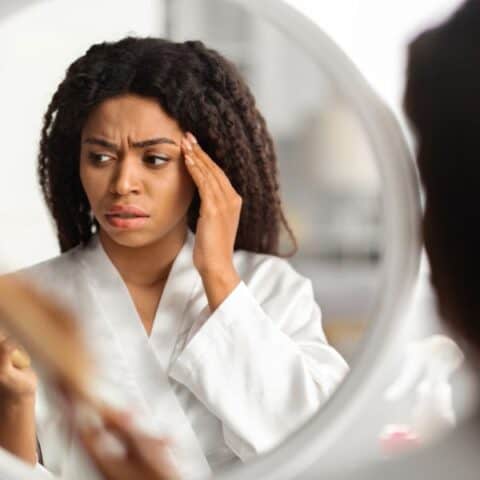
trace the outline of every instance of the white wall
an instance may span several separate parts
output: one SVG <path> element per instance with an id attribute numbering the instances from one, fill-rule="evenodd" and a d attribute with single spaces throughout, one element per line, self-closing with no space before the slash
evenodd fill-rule
<path id="1" fill-rule="evenodd" d="M 386 0 L 285 0 L 322 27 L 350 57 L 377 91 L 398 114 L 401 110 L 401 101 L 404 85 L 405 54 L 408 42 L 423 29 L 443 19 L 461 4 L 464 0 L 404 0 L 400 1 Z"/>
<path id="2" fill-rule="evenodd" d="M 45 0 L 23 9 L 0 23 L 0 44 L 2 48 L 2 60 L 0 64 L 0 139 L 1 145 L 0 172 L 0 219 L 1 223 L 0 254 L 1 270 L 18 268 L 47 258 L 57 253 L 58 249 L 51 225 L 37 185 L 36 172 L 36 159 L 43 114 L 46 110 L 50 99 L 70 63 L 83 54 L 91 44 L 101 41 L 118 39 L 129 34 L 161 35 L 163 31 L 163 3 L 155 0 L 138 0 L 130 2 L 84 0 L 80 2 L 69 0 Z"/>

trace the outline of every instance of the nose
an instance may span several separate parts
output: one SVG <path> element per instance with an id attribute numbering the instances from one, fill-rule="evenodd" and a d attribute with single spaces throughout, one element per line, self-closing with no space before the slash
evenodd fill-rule
<path id="1" fill-rule="evenodd" d="M 140 173 L 137 166 L 134 158 L 126 156 L 117 161 L 110 187 L 110 193 L 123 196 L 130 194 L 138 194 L 141 189 Z"/>

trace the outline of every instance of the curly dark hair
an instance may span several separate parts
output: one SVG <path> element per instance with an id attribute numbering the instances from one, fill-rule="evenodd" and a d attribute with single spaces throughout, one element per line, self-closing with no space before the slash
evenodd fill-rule
<path id="1" fill-rule="evenodd" d="M 296 241 L 282 210 L 280 198 L 276 156 L 272 140 L 263 117 L 257 109 L 254 98 L 235 66 L 216 51 L 208 48 L 200 41 L 174 42 L 157 38 L 127 37 L 116 42 L 104 42 L 91 46 L 86 53 L 71 64 L 52 98 L 44 117 L 38 160 L 39 179 L 44 198 L 56 224 L 58 241 L 62 252 L 89 241 L 96 220 L 92 218 L 90 207 L 79 177 L 80 137 L 88 115 L 96 105 L 109 98 L 128 93 L 155 98 L 166 113 L 176 120 L 182 130 L 193 132 L 202 147 L 222 169 L 243 201 L 235 248 L 257 252 L 278 255 L 280 230 L 283 224 L 294 245 L 292 253 L 296 251 Z M 188 226 L 195 233 L 199 212 L 199 197 L 197 192 L 188 211 Z"/>

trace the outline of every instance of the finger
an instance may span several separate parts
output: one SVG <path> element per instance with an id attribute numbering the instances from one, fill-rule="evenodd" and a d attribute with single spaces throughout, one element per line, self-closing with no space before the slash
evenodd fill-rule
<path id="1" fill-rule="evenodd" d="M 0 365 L 11 365 L 12 363 L 11 355 L 17 348 L 15 343 L 8 337 L 5 337 L 0 343 Z"/>
<path id="2" fill-rule="evenodd" d="M 138 453 L 139 445 L 142 434 L 133 422 L 132 415 L 128 412 L 114 409 L 110 407 L 104 407 L 101 412 L 103 422 L 106 428 L 119 438 L 126 447 L 129 452 L 136 454 Z"/>
<path id="3" fill-rule="evenodd" d="M 185 149 L 184 156 L 185 154 L 185 163 L 190 174 L 198 189 L 202 204 L 210 202 L 214 203 L 221 202 L 224 195 L 218 184 L 211 173 L 206 168 L 195 154 L 190 150 Z"/>
<path id="4" fill-rule="evenodd" d="M 35 383 L 35 375 L 34 371 L 30 368 L 20 369 L 12 367 L 8 371 L 8 379 L 13 388 L 18 389 L 23 389 L 28 388 L 24 386 L 26 382 L 33 384 Z"/>
<path id="5" fill-rule="evenodd" d="M 7 333 L 2 329 L 0 329 L 0 342 L 1 342 L 8 337 Z"/>
<path id="6" fill-rule="evenodd" d="M 220 167 L 202 148 L 199 144 L 194 136 L 188 131 L 186 135 L 190 144 L 195 155 L 199 158 L 202 163 L 211 173 L 214 177 L 218 183 L 223 192 L 227 195 L 231 191 L 235 192 L 235 191 L 229 179 L 225 173 Z"/>
<path id="7" fill-rule="evenodd" d="M 218 186 L 218 190 L 216 192 L 216 202 L 213 207 L 216 212 L 218 207 L 221 209 L 226 208 L 228 212 L 234 213 L 239 212 L 242 206 L 242 198 L 237 192 L 231 184 L 229 179 L 223 171 L 210 157 L 207 153 L 203 151 L 196 141 L 194 136 L 189 131 L 187 134 L 187 139 L 189 138 L 195 140 L 195 145 L 191 149 L 196 154 L 195 158 L 198 158 L 200 166 L 213 178 Z"/>
<path id="8" fill-rule="evenodd" d="M 113 456 L 106 451 L 104 446 L 102 443 L 102 432 L 99 430 L 84 430 L 79 433 L 79 437 L 82 444 L 89 456 L 97 467 L 100 472 L 106 480 L 116 480 L 116 479 L 125 477 L 125 463 L 124 459 Z M 123 469 L 123 477 L 119 476 Z"/>
<path id="9" fill-rule="evenodd" d="M 213 177 L 216 181 L 223 191 L 225 180 L 228 180 L 225 175 L 223 171 L 200 146 L 193 135 L 188 131 L 186 138 L 190 149 L 201 164 Z"/>
<path id="10" fill-rule="evenodd" d="M 223 193 L 223 188 L 221 180 L 222 175 L 226 180 L 226 177 L 222 170 L 213 161 L 207 153 L 203 151 L 203 150 L 196 141 L 195 137 L 188 132 L 184 139 L 184 148 L 186 149 L 186 153 L 193 157 L 194 161 L 202 167 L 204 172 L 207 172 L 213 182 L 218 186 L 219 192 Z M 193 137 L 194 142 L 188 139 Z"/>
<path id="11" fill-rule="evenodd" d="M 123 410 L 119 409 L 103 404 L 99 409 L 103 420 L 105 425 L 126 424 L 132 424 L 133 420 L 133 417 L 131 412 L 127 410 Z"/>
<path id="12" fill-rule="evenodd" d="M 4 335 L 3 339 L 0 340 L 0 344 L 4 344 L 6 348 L 8 347 L 9 349 L 14 348 L 12 349 L 21 348 L 15 338 L 9 335 Z"/>
<path id="13" fill-rule="evenodd" d="M 214 214 L 228 205 L 232 204 L 232 200 L 236 200 L 236 197 L 240 198 L 230 184 L 227 178 L 223 172 L 210 158 L 207 154 L 200 149 L 197 155 L 187 138 L 184 144 L 189 145 L 186 149 L 189 153 L 190 157 L 194 158 L 194 161 L 198 166 L 199 173 L 204 176 L 198 182 L 204 182 L 205 189 L 199 189 L 201 199 L 200 210 L 200 215 L 210 213 Z M 226 185 L 222 187 L 222 179 Z"/>
<path id="14" fill-rule="evenodd" d="M 8 332 L 4 330 L 0 330 L 0 344 L 7 341 L 13 344 L 14 342 L 13 338 L 12 337 Z"/>
<path id="15" fill-rule="evenodd" d="M 171 445 L 170 439 L 166 438 L 161 438 L 144 433 L 141 429 L 136 426 L 131 412 L 123 410 L 119 410 L 109 407 L 103 407 L 101 414 L 105 427 L 119 438 L 132 450 L 137 450 L 144 444 L 153 444 L 158 447 Z"/>

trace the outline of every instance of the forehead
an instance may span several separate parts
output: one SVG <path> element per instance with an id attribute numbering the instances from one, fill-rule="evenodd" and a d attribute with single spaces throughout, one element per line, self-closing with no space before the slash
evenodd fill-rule
<path id="1" fill-rule="evenodd" d="M 182 133 L 178 123 L 163 110 L 156 99 L 148 97 L 144 97 L 133 94 L 126 94 L 105 100 L 93 109 L 88 116 L 82 131 L 82 137 L 92 134 L 101 135 L 113 140 L 128 136 L 133 140 L 140 141 L 160 135 L 170 135 L 176 137 Z"/>

